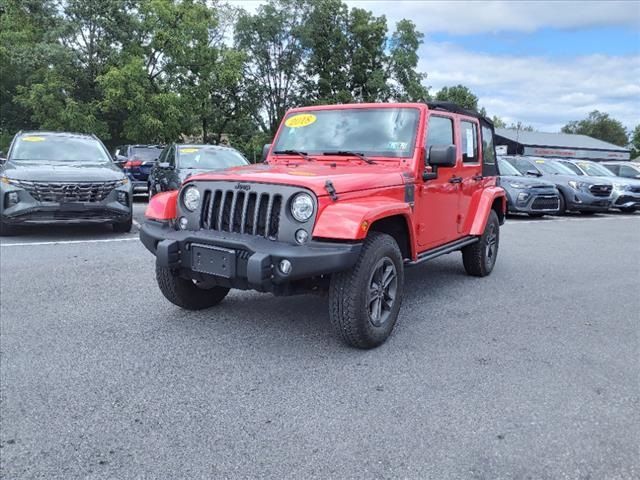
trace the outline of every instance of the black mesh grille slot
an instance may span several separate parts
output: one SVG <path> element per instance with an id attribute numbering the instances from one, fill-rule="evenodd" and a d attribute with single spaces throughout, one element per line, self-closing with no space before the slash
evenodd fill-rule
<path id="1" fill-rule="evenodd" d="M 208 228 L 216 230 L 219 229 L 219 222 L 221 203 L 223 192 L 218 190 L 213 194 L 212 206 L 208 223 L 209 227 Z"/>
<path id="2" fill-rule="evenodd" d="M 266 236 L 266 226 L 267 214 L 269 206 L 270 200 L 270 196 L 265 193 L 260 195 L 258 208 L 256 214 L 257 212 L 257 219 L 255 227 L 255 234 L 262 236 Z"/>
<path id="3" fill-rule="evenodd" d="M 254 233 L 254 224 L 256 205 L 257 194 L 255 192 L 251 192 L 248 196 L 248 201 L 246 205 L 246 210 L 244 214 L 243 226 L 242 233 Z"/>
<path id="4" fill-rule="evenodd" d="M 273 202 L 269 217 L 268 226 L 268 236 L 272 238 L 277 238 L 279 227 L 281 206 L 282 206 L 282 195 L 275 195 L 273 198 Z"/>
<path id="5" fill-rule="evenodd" d="M 211 191 L 207 190 L 204 195 L 202 212 L 201 219 L 201 223 L 203 228 L 210 229 L 211 210 L 212 206 L 211 197 Z"/>
<path id="6" fill-rule="evenodd" d="M 219 231 L 230 231 L 230 223 L 231 209 L 234 196 L 233 191 L 228 191 L 224 193 L 222 202 L 222 206 L 220 210 L 219 221 Z"/>
<path id="7" fill-rule="evenodd" d="M 232 207 L 232 212 L 231 231 L 239 233 L 241 232 L 242 219 L 242 215 L 244 207 L 244 203 L 246 198 L 245 192 L 235 192 L 234 201 Z"/>

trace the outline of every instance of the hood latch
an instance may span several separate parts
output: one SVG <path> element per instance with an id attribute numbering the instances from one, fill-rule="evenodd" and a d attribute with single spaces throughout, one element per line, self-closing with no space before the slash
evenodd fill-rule
<path id="1" fill-rule="evenodd" d="M 338 196 L 337 195 L 336 190 L 331 180 L 326 180 L 325 184 L 325 188 L 329 194 L 332 200 L 334 201 L 338 200 Z"/>

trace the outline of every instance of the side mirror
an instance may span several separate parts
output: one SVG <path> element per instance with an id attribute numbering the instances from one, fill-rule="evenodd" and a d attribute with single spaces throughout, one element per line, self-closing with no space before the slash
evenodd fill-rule
<path id="1" fill-rule="evenodd" d="M 445 146 L 431 146 L 429 150 L 428 161 L 429 165 L 436 167 L 454 167 L 456 164 L 456 154 L 457 154 L 455 145 L 447 145 Z"/>
<path id="2" fill-rule="evenodd" d="M 165 169 L 170 169 L 172 168 L 170 163 L 166 162 L 159 162 L 161 163 L 157 163 L 158 168 Z"/>
<path id="3" fill-rule="evenodd" d="M 260 161 L 263 162 L 267 159 L 268 153 L 271 147 L 271 144 L 265 144 L 263 147 Z"/>
<path id="4" fill-rule="evenodd" d="M 538 177 L 542 176 L 542 174 L 536 170 L 528 170 L 527 172 L 526 170 L 526 175 L 529 176 L 534 176 Z"/>

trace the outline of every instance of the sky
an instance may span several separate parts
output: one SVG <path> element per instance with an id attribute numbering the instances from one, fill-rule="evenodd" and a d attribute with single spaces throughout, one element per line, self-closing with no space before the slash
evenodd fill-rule
<path id="1" fill-rule="evenodd" d="M 479 98 L 479 104 L 485 108 L 490 116 L 497 115 L 508 123 L 520 121 L 541 131 L 556 132 L 569 121 L 585 118 L 591 110 L 605 111 L 631 129 L 640 123 L 640 0 L 570 1 L 501 1 L 344 0 L 351 7 L 363 8 L 387 17 L 389 31 L 393 30 L 397 21 L 406 18 L 412 20 L 426 37 L 420 48 L 418 70 L 428 75 L 425 84 L 431 87 L 432 94 L 444 86 L 460 84 L 468 86 Z M 262 1 L 258 0 L 240 0 L 231 2 L 253 12 Z"/>

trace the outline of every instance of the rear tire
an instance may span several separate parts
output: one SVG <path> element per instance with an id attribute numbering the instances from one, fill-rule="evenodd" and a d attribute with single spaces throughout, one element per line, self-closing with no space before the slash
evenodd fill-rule
<path id="1" fill-rule="evenodd" d="M 226 297 L 230 290 L 229 288 L 217 286 L 206 288 L 199 286 L 192 280 L 185 279 L 178 276 L 176 272 L 169 268 L 156 265 L 156 277 L 159 288 L 167 300 L 180 307 L 189 310 L 200 310 L 212 307 L 218 304 Z"/>
<path id="2" fill-rule="evenodd" d="M 329 293 L 329 311 L 332 324 L 345 343 L 356 348 L 369 349 L 381 345 L 389 337 L 396 323 L 402 300 L 404 277 L 404 266 L 401 252 L 394 238 L 389 235 L 378 232 L 370 232 L 364 244 L 356 264 L 348 270 L 332 275 Z"/>
<path id="3" fill-rule="evenodd" d="M 473 276 L 482 277 L 489 275 L 493 269 L 497 258 L 499 243 L 499 220 L 495 211 L 491 210 L 485 229 L 479 241 L 462 249 L 463 263 L 466 273 Z"/>
<path id="4" fill-rule="evenodd" d="M 131 231 L 132 227 L 132 216 L 131 216 L 126 220 L 121 222 L 117 222 L 113 224 L 113 228 L 114 232 L 119 233 L 127 233 Z"/>

